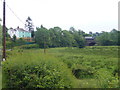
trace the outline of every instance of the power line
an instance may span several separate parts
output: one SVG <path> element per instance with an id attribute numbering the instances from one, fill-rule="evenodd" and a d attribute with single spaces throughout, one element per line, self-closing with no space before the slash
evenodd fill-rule
<path id="1" fill-rule="evenodd" d="M 25 23 L 17 16 L 17 15 L 10 7 L 6 2 L 6 4 L 7 8 L 11 11 L 18 20 L 23 24 Z M 3 0 L 0 1 L 3 2 Z"/>
<path id="2" fill-rule="evenodd" d="M 25 24 L 17 15 L 9 6 L 6 2 L 6 4 L 7 8 L 11 11 L 18 20 L 24 25 Z M 0 1 L 3 2 L 3 0 Z"/>
<path id="3" fill-rule="evenodd" d="M 23 25 L 24 23 L 15 13 L 8 5 L 7 3 L 6 5 L 9 9 L 16 17 Z"/>

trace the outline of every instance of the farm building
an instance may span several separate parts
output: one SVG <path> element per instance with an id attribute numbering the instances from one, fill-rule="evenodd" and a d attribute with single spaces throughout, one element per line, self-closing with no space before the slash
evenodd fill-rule
<path id="1" fill-rule="evenodd" d="M 94 46 L 96 43 L 94 39 L 96 38 L 92 37 L 85 37 L 86 42 L 86 46 Z"/>

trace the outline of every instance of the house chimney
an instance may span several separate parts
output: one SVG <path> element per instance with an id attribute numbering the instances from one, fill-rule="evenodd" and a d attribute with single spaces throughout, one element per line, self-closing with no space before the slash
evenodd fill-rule
<path id="1" fill-rule="evenodd" d="M 16 28 L 19 29 L 19 26 Z"/>

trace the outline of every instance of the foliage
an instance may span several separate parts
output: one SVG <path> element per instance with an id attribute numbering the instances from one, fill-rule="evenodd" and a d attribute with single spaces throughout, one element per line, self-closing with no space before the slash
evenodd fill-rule
<path id="1" fill-rule="evenodd" d="M 65 64 L 61 62 L 56 58 L 46 54 L 47 55 L 42 54 L 38 51 L 36 52 L 33 50 L 28 51 L 24 50 L 22 51 L 24 52 L 18 52 L 18 50 L 11 52 L 12 57 L 8 57 L 6 62 L 3 62 L 3 76 L 4 74 L 3 81 L 3 88 L 18 88 L 22 89 L 29 88 L 72 88 L 76 85 L 74 81 L 75 79 L 73 75 L 72 77 L 72 74 Z"/>
<path id="2" fill-rule="evenodd" d="M 8 40 L 6 42 L 6 47 L 7 49 L 11 49 L 16 46 L 20 46 L 25 44 L 27 42 L 21 38 L 19 39 L 14 40 L 16 41 Z"/>
<path id="3" fill-rule="evenodd" d="M 110 32 L 102 32 L 98 37 L 97 35 L 96 40 L 99 46 L 100 45 L 105 46 L 116 45 L 120 45 L 120 42 L 118 41 L 120 37 L 120 31 L 118 31 L 115 29 L 114 29 Z"/>
<path id="4" fill-rule="evenodd" d="M 0 65 L 0 90 L 2 89 L 2 70 Z"/>
<path id="5" fill-rule="evenodd" d="M 81 49 L 73 47 L 71 48 L 65 48 L 63 49 L 59 48 L 55 50 L 51 49 L 49 53 L 51 52 L 52 54 L 53 55 L 57 57 L 57 58 L 61 58 L 61 62 L 62 61 L 68 65 L 68 69 L 69 67 L 77 79 L 79 79 L 80 83 L 80 88 L 96 88 L 119 88 L 118 81 L 118 71 L 119 73 L 118 68 L 118 46 L 88 46 L 90 47 L 81 48 Z M 56 52 L 57 51 L 59 52 Z"/>
<path id="6" fill-rule="evenodd" d="M 102 68 L 103 69 L 99 69 L 96 73 L 96 76 L 98 80 L 101 87 L 106 88 L 119 88 L 119 86 L 118 75 L 114 76 L 107 70 Z"/>
<path id="7" fill-rule="evenodd" d="M 4 81 L 3 79 L 5 85 L 4 86 L 12 87 L 18 85 L 23 85 L 23 88 L 31 87 L 32 86 L 37 88 L 38 83 L 42 83 L 40 81 L 42 81 L 43 88 L 44 87 L 48 87 L 48 86 L 52 88 L 60 86 L 59 88 L 71 87 L 84 88 L 119 88 L 118 81 L 118 73 L 120 72 L 118 68 L 118 51 L 119 46 L 88 46 L 90 47 L 80 48 L 73 47 L 57 48 L 49 48 L 46 54 L 41 54 L 43 53 L 43 49 L 28 49 L 30 50 L 24 49 L 16 50 L 17 48 L 12 51 L 7 51 L 7 61 L 3 63 Z M 56 83 L 51 81 L 52 80 L 58 82 L 59 80 L 60 84 L 57 86 L 53 86 L 57 84 Z M 59 75 L 62 80 L 66 80 L 65 81 L 60 81 L 60 80 L 55 78 L 56 77 L 58 78 Z M 43 79 L 39 81 L 39 76 Z M 8 82 L 10 82 L 15 82 L 12 84 Z M 36 70 L 35 66 L 36 67 L 38 68 Z M 60 73 L 58 75 L 57 71 L 58 72 Z M 55 73 L 55 76 L 52 74 Z M 75 80 L 74 76 L 75 77 L 77 78 Z M 49 83 L 49 81 L 51 82 L 53 83 Z M 52 70 L 55 69 L 56 71 Z"/>
<path id="8" fill-rule="evenodd" d="M 31 32 L 34 31 L 32 19 L 29 17 L 26 19 L 26 23 L 25 25 L 26 29 L 29 29 L 27 30 Z M 34 34 L 32 32 L 32 37 L 34 37 Z"/>
<path id="9" fill-rule="evenodd" d="M 15 45 L 17 46 L 24 45 L 26 41 L 21 38 L 17 40 L 16 39 Z"/>
<path id="10" fill-rule="evenodd" d="M 2 26 L 0 24 L 0 47 L 2 44 Z"/>
<path id="11" fill-rule="evenodd" d="M 59 27 L 50 28 L 49 30 L 42 26 L 40 28 L 38 27 L 36 32 L 35 33 L 35 40 L 38 45 L 39 43 L 39 46 L 43 48 L 44 47 L 72 47 L 72 46 L 76 47 L 80 47 L 80 48 L 85 46 L 85 41 L 83 36 L 83 32 L 82 31 L 78 31 L 74 30 L 75 31 L 71 33 L 71 31 L 63 30 Z"/>
<path id="12" fill-rule="evenodd" d="M 48 47 L 49 43 L 50 45 L 50 40 L 49 33 L 47 29 L 41 26 L 41 28 L 37 28 L 37 31 L 35 33 L 35 40 L 38 45 L 42 48 L 44 48 Z"/>
<path id="13" fill-rule="evenodd" d="M 35 44 L 29 44 L 25 45 L 22 45 L 17 48 L 24 49 L 30 49 L 39 48 L 39 45 Z"/>
<path id="14" fill-rule="evenodd" d="M 63 30 L 61 36 L 61 46 L 65 47 L 69 46 L 70 48 L 74 42 L 74 36 L 73 38 L 72 34 L 70 34 L 67 30 Z"/>
<path id="15" fill-rule="evenodd" d="M 11 41 L 6 41 L 6 48 L 9 49 L 13 48 L 14 47 L 14 43 Z"/>
<path id="16" fill-rule="evenodd" d="M 50 37 L 50 43 L 51 41 L 50 47 L 58 47 L 62 46 L 62 38 L 61 40 L 62 36 L 61 38 L 62 33 L 62 29 L 59 27 L 53 27 L 55 28 L 51 28 L 49 29 Z"/>
<path id="17" fill-rule="evenodd" d="M 16 36 L 14 34 L 13 38 L 13 42 L 16 42 Z"/>

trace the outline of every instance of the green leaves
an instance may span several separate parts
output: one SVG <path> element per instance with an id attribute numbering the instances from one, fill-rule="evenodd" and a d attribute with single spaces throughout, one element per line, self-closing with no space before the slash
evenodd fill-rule
<path id="1" fill-rule="evenodd" d="M 100 45 L 105 46 L 116 45 L 120 45 L 118 39 L 119 41 L 120 35 L 120 31 L 118 31 L 114 29 L 110 32 L 103 32 L 98 36 L 96 38 L 97 44 Z"/>
<path id="2" fill-rule="evenodd" d="M 39 45 L 41 48 L 46 47 L 73 47 L 71 46 L 80 47 L 84 47 L 85 43 L 85 41 L 83 37 L 83 33 L 82 31 L 78 31 L 74 30 L 75 31 L 71 33 L 71 31 L 63 30 L 59 27 L 50 28 L 49 30 L 42 26 L 40 27 L 42 28 L 37 28 L 37 31 L 35 33 L 35 40 L 38 45 L 39 43 Z"/>
<path id="3" fill-rule="evenodd" d="M 18 87 L 22 89 L 29 88 L 62 88 L 66 87 L 67 88 L 71 88 L 75 86 L 73 86 L 74 76 L 73 78 L 72 74 L 65 64 L 61 62 L 56 58 L 49 55 L 39 54 L 41 53 L 36 53 L 36 51 L 30 51 L 24 50 L 23 54 L 17 53 L 18 55 L 11 54 L 14 56 L 9 57 L 5 63 L 3 65 L 3 72 L 4 78 L 5 80 L 3 81 L 4 85 L 4 88 L 18 88 Z M 16 53 L 16 51 L 14 51 L 11 53 Z"/>

